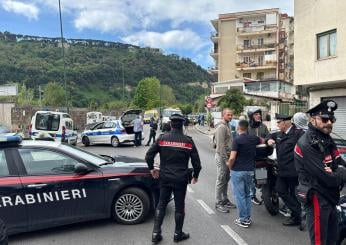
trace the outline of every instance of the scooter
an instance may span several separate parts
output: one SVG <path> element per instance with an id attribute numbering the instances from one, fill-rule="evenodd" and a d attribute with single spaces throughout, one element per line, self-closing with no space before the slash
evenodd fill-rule
<path id="1" fill-rule="evenodd" d="M 276 153 L 275 149 L 271 147 L 264 144 L 256 146 L 256 166 L 255 173 L 256 187 L 261 189 L 262 195 L 262 199 L 267 210 L 273 216 L 279 214 L 279 196 L 275 189 L 276 180 L 278 173 L 277 168 Z"/>

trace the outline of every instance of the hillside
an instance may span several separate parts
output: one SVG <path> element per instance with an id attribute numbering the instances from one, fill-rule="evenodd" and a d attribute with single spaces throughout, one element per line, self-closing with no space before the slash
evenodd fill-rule
<path id="1" fill-rule="evenodd" d="M 209 89 L 202 86 L 214 81 L 214 77 L 189 59 L 179 57 L 175 55 L 163 55 L 158 49 L 142 48 L 133 45 L 95 40 L 67 39 L 65 45 L 66 73 L 67 87 L 70 92 L 73 107 L 87 107 L 91 101 L 96 101 L 99 105 L 106 102 L 122 99 L 124 82 L 125 86 L 125 99 L 131 100 L 136 86 L 139 81 L 146 77 L 156 76 L 162 83 L 172 87 L 178 102 L 183 103 L 192 103 L 202 95 L 208 93 Z M 9 82 L 25 83 L 29 88 L 33 88 L 38 98 L 38 86 L 54 81 L 63 84 L 63 63 L 59 38 L 51 38 L 17 35 L 6 32 L 0 33 L 0 84 L 5 84 Z"/>

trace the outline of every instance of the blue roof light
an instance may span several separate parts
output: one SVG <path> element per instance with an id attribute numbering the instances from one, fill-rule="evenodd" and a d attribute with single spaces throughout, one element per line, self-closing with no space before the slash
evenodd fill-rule
<path id="1" fill-rule="evenodd" d="M 0 134 L 0 142 L 1 144 L 12 143 L 16 143 L 18 144 L 22 141 L 22 137 L 19 135 L 18 135 L 11 133 L 7 133 L 9 134 Z"/>

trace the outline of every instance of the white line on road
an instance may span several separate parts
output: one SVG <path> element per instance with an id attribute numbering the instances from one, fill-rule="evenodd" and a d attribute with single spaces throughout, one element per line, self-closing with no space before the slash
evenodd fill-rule
<path id="1" fill-rule="evenodd" d="M 214 214 L 216 213 L 202 200 L 197 200 L 197 201 L 205 210 L 209 215 Z"/>
<path id="2" fill-rule="evenodd" d="M 193 193 L 194 192 L 192 188 L 188 186 L 187 185 L 187 190 L 189 193 Z"/>
<path id="3" fill-rule="evenodd" d="M 227 225 L 221 225 L 221 228 L 230 236 L 231 236 L 234 241 L 239 245 L 248 245 L 236 232 Z"/>

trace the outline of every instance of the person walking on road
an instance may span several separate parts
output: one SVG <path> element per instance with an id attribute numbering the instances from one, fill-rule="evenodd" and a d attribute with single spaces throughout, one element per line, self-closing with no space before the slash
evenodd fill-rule
<path id="1" fill-rule="evenodd" d="M 133 130 L 135 135 L 134 142 L 135 147 L 140 146 L 141 144 L 142 139 L 143 123 L 140 115 L 136 115 L 136 119 L 133 120 Z"/>
<path id="2" fill-rule="evenodd" d="M 237 225 L 246 228 L 250 226 L 252 222 L 251 219 L 251 202 L 250 189 L 253 181 L 254 175 L 255 162 L 256 152 L 256 145 L 260 144 L 260 138 L 249 134 L 247 132 L 249 124 L 247 120 L 241 120 L 238 124 L 238 136 L 235 137 L 233 141 L 231 154 L 227 164 L 231 172 L 231 179 L 233 190 L 234 197 L 237 205 L 239 217 L 233 222 Z"/>
<path id="3" fill-rule="evenodd" d="M 167 205 L 171 197 L 172 192 L 174 194 L 175 210 L 175 230 L 173 239 L 175 243 L 187 239 L 191 236 L 187 233 L 183 232 L 183 228 L 185 213 L 185 197 L 188 184 L 190 180 L 192 184 L 197 183 L 201 167 L 199 155 L 196 147 L 192 138 L 183 134 L 183 126 L 184 118 L 179 114 L 174 114 L 170 116 L 171 124 L 171 131 L 160 135 L 156 142 L 149 148 L 145 158 L 153 178 L 158 178 L 160 185 L 160 196 L 158 205 L 155 212 L 154 225 L 152 236 L 152 242 L 156 244 L 162 240 L 161 229 Z M 157 153 L 160 153 L 160 170 L 154 168 L 154 159 Z M 190 159 L 193 167 L 192 177 L 188 168 L 188 164 Z"/>
<path id="4" fill-rule="evenodd" d="M 301 225 L 301 206 L 297 199 L 295 191 L 298 184 L 298 175 L 295 167 L 294 158 L 294 149 L 295 145 L 299 139 L 304 133 L 304 131 L 300 129 L 296 128 L 296 126 L 292 124 L 291 120 L 291 116 L 276 114 L 277 125 L 280 132 L 276 132 L 270 135 L 266 141 L 269 146 L 276 144 L 276 148 L 278 167 L 278 175 L 276 181 L 276 189 L 279 195 L 284 202 L 286 206 L 292 211 L 291 217 L 289 217 L 282 225 L 289 226 Z"/>
<path id="5" fill-rule="evenodd" d="M 153 143 L 155 143 L 156 132 L 158 127 L 158 125 L 154 118 L 152 117 L 151 116 L 150 125 L 150 133 L 148 141 L 146 145 L 147 146 L 151 145 L 150 144 L 152 138 L 153 139 Z"/>
<path id="6" fill-rule="evenodd" d="M 299 185 L 297 189 L 297 195 L 300 199 L 301 203 L 303 204 L 307 214 L 307 226 L 309 233 L 311 244 L 329 245 L 333 245 L 337 244 L 338 232 L 338 215 L 336 207 L 340 198 L 340 191 L 346 179 L 345 168 L 340 166 L 345 166 L 345 162 L 342 158 L 338 150 L 334 141 L 330 136 L 336 119 L 333 112 L 337 109 L 337 104 L 332 100 L 326 100 L 306 112 L 311 116 L 308 129 L 295 146 L 294 153 L 295 163 L 298 174 L 299 181 Z"/>
<path id="7" fill-rule="evenodd" d="M 255 107 L 251 109 L 248 112 L 249 121 L 248 134 L 251 135 L 259 137 L 264 140 L 269 134 L 269 131 L 267 127 L 262 121 L 262 111 L 259 107 Z M 258 205 L 262 205 L 262 200 L 259 200 L 256 195 L 256 189 L 255 178 L 253 178 L 253 180 L 251 184 L 250 192 L 251 200 L 254 204 Z"/>
<path id="8" fill-rule="evenodd" d="M 230 170 L 226 164 L 228 160 L 229 156 L 231 152 L 232 142 L 232 137 L 231 132 L 229 127 L 229 123 L 233 117 L 233 111 L 228 108 L 224 108 L 222 114 L 222 120 L 218 125 L 215 132 L 216 152 L 215 156 L 217 172 L 215 191 L 216 204 L 215 205 L 216 210 L 223 213 L 228 213 L 230 208 L 235 208 L 236 206 L 229 200 L 228 195 L 228 183 L 230 179 Z"/>

